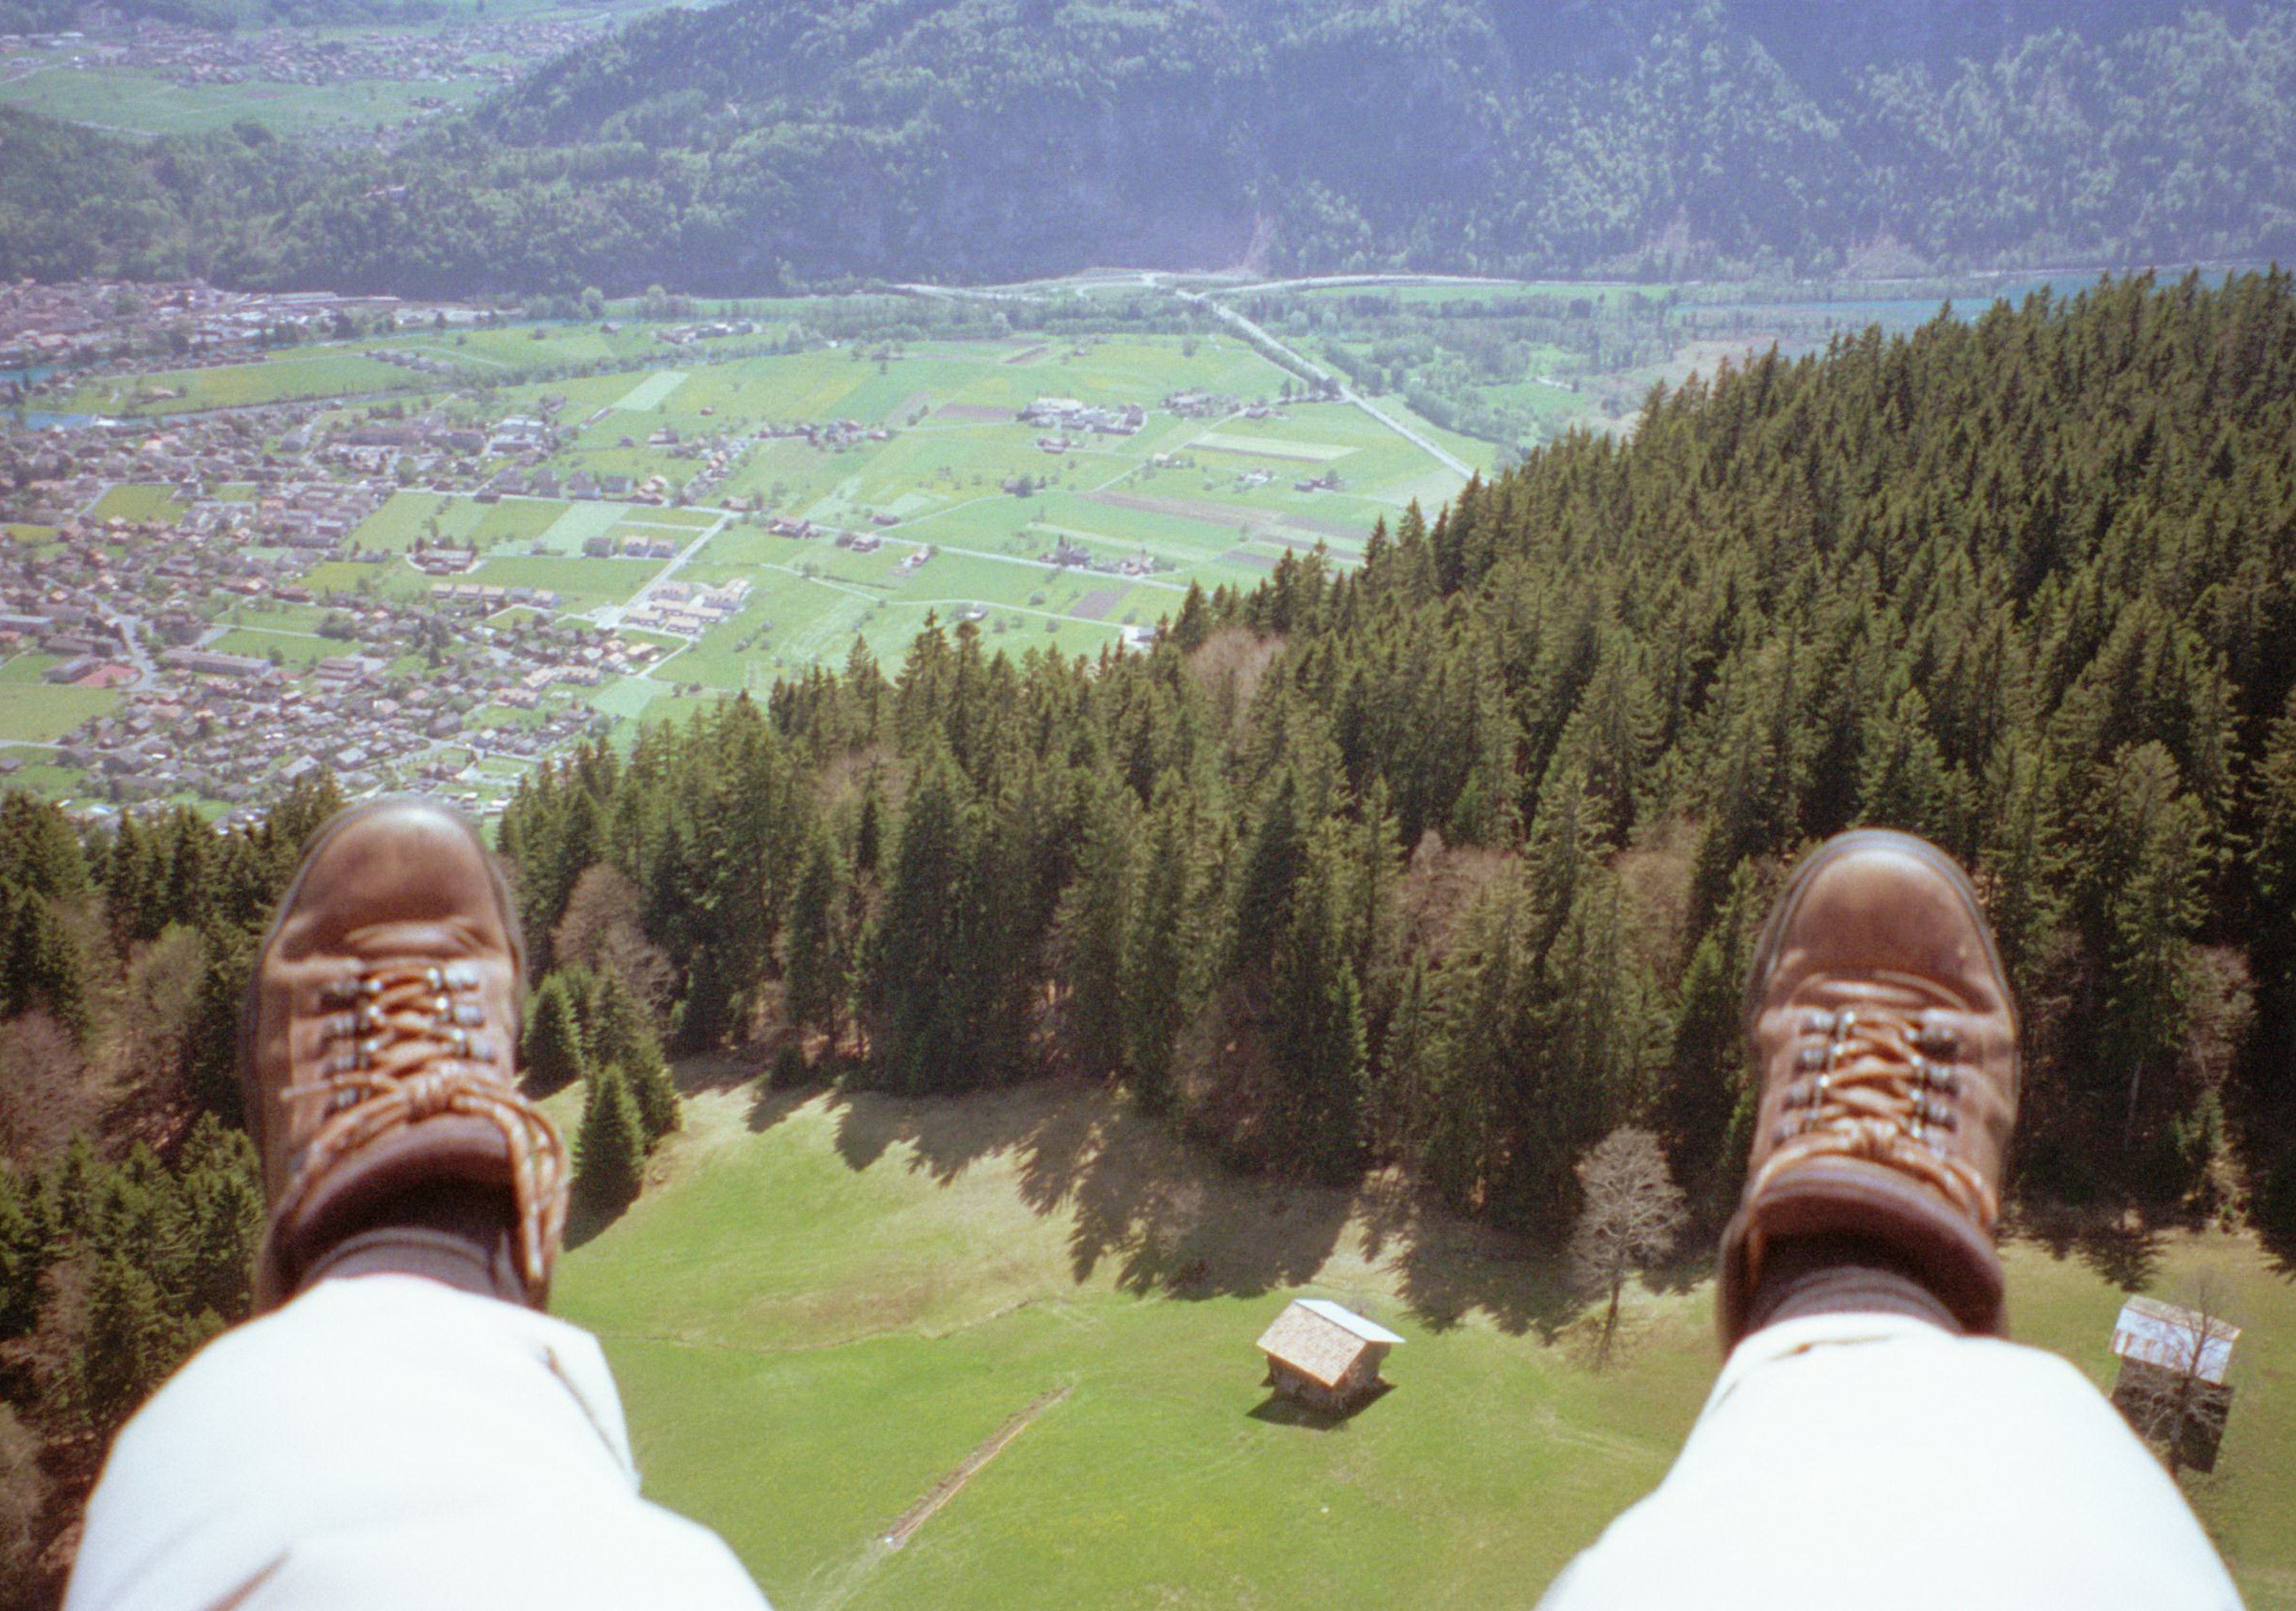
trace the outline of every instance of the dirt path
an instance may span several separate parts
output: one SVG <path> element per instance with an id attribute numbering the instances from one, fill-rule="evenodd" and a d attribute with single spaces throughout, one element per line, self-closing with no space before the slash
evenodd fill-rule
<path id="1" fill-rule="evenodd" d="M 1043 1394 L 1009 1419 L 992 1435 L 974 1449 L 960 1464 L 944 1476 L 884 1535 L 881 1541 L 889 1550 L 901 1550 L 924 1524 L 961 1491 L 965 1484 L 1019 1435 L 1038 1416 L 1066 1397 L 1072 1389 L 1065 1386 Z"/>

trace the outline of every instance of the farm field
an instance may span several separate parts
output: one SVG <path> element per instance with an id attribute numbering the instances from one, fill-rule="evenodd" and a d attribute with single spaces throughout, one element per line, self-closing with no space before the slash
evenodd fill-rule
<path id="1" fill-rule="evenodd" d="M 619 1379 L 649 1495 L 720 1530 L 779 1607 L 896 1607 L 991 1603 L 1324 1606 L 1340 1581 L 1350 1603 L 1520 1606 L 1667 1469 L 1715 1371 L 1710 1283 L 1698 1268 L 1630 1298 L 1626 1352 L 1608 1372 L 1589 1369 L 1586 1324 L 1536 1248 L 1379 1199 L 1231 1176 L 1106 1096 L 1054 1085 L 935 1103 L 814 1094 L 762 1096 L 689 1069 L 695 1094 L 637 1204 L 567 1255 L 554 1308 L 599 1334 Z M 2252 1343 L 2219 1471 L 2187 1489 L 2254 1607 L 2296 1605 L 2296 1539 L 2282 1526 L 2296 1478 L 2296 1397 L 2288 1392 L 2296 1290 L 2245 1239 L 2171 1236 L 2154 1246 L 2147 1288 L 2172 1298 L 2204 1271 L 2228 1282 Z M 1337 1424 L 1309 1420 L 1269 1396 L 1252 1343 L 1289 1297 L 1337 1297 L 1406 1337 L 1387 1369 L 1393 1390 Z M 2022 1242 L 2009 1251 L 2016 1333 L 2109 1382 L 2108 1335 L 2122 1293 L 2079 1257 Z M 889 1526 L 1016 1412 L 1064 1391 L 897 1551 L 881 1541 Z"/>
<path id="2" fill-rule="evenodd" d="M 448 78 L 419 82 L 367 78 L 313 85 L 261 81 L 227 84 L 180 84 L 158 73 L 123 67 L 57 65 L 0 82 L 0 103 L 25 112 L 112 130 L 156 135 L 201 134 L 249 120 L 285 137 L 363 136 L 475 99 L 490 86 L 478 78 Z"/>
<path id="3" fill-rule="evenodd" d="M 893 662 L 927 620 L 973 620 L 1002 647 L 1093 655 L 1175 611 L 1189 584 L 1252 586 L 1284 554 L 1325 545 L 1343 561 L 1356 556 L 1373 521 L 1452 496 L 1461 478 L 1388 429 L 1345 404 L 1279 402 L 1285 373 L 1239 342 L 1204 337 L 1186 352 L 1178 339 L 920 344 L 890 357 L 824 349 L 509 388 L 500 406 L 557 410 L 560 445 L 546 463 L 563 484 L 578 476 L 682 479 L 704 442 L 728 458 L 719 495 L 757 502 L 756 512 L 511 496 L 481 506 L 469 492 L 396 494 L 355 534 L 361 548 L 405 551 L 423 540 L 477 546 L 484 560 L 464 581 L 556 592 L 556 611 L 610 624 L 663 565 L 582 556 L 594 541 L 660 540 L 684 556 L 677 579 L 699 585 L 749 584 L 741 611 L 670 645 L 689 645 L 647 680 L 707 691 L 762 690 L 777 676 L 844 655 L 856 634 Z M 1059 454 L 1039 447 L 1049 429 L 1017 420 L 1022 408 L 1048 395 L 1100 408 L 1142 408 L 1145 421 L 1133 435 L 1083 434 Z M 659 711 L 650 691 L 594 700 L 617 717 Z M 1228 401 L 1195 418 L 1171 411 L 1165 398 L 1200 391 Z M 379 586 L 408 596 L 430 584 L 404 566 L 385 567 Z M 809 522 L 816 534 L 802 540 L 769 531 L 770 519 Z M 1301 492 L 1297 481 L 1336 475 L 1340 489 Z"/>
<path id="4" fill-rule="evenodd" d="M 1352 564 L 1375 523 L 1439 508 L 1465 484 L 1455 462 L 1492 469 L 1499 448 L 1440 430 L 1398 399 L 1380 400 L 1392 424 L 1348 402 L 1307 400 L 1300 377 L 1230 332 L 1159 333 L 1134 327 L 970 339 L 826 338 L 817 328 L 866 303 L 893 321 L 903 298 L 804 301 L 683 325 L 612 308 L 594 320 L 435 327 L 282 348 L 257 362 L 96 377 L 52 394 L 58 418 L 141 415 L 167 445 L 234 434 L 296 471 L 261 485 L 244 474 L 82 484 L 65 519 L 136 528 L 97 534 L 115 564 L 138 544 L 225 532 L 219 550 L 261 572 L 252 596 L 211 593 L 193 606 L 208 648 L 272 660 L 296 683 L 334 655 L 365 654 L 398 678 L 437 670 L 436 649 L 410 649 L 408 613 L 444 612 L 449 645 L 471 608 L 495 624 L 616 635 L 655 651 L 632 663 L 609 649 L 586 657 L 597 670 L 531 680 L 557 638 L 530 634 L 520 695 L 457 707 L 467 730 L 556 728 L 522 764 L 564 743 L 568 721 L 628 743 L 639 726 L 845 657 L 857 638 L 892 666 L 929 624 L 977 631 L 991 652 L 1090 658 L 1147 641 L 1194 586 L 1247 589 L 1314 550 Z M 51 743 L 126 702 L 133 689 L 60 688 L 31 679 L 0 692 L 0 743 Z M 294 511 L 335 500 L 309 481 L 363 484 L 355 527 L 333 554 L 289 543 Z M 28 764 L 25 778 L 73 802 L 87 778 Z M 262 435 L 183 415 L 290 405 L 244 416 Z M 12 543 L 49 545 L 58 531 L 47 523 L 10 528 Z M 415 563 L 431 549 L 475 551 L 469 565 Z M 472 766 L 451 780 L 499 794 Z M 408 786 L 407 764 L 372 786 Z"/>

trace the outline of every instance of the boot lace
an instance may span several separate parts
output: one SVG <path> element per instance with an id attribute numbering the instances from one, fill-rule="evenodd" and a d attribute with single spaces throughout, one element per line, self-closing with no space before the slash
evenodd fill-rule
<path id="1" fill-rule="evenodd" d="M 513 1087 L 495 1063 L 501 1046 L 487 1032 L 487 1013 L 475 998 L 479 974 L 468 965 L 407 963 L 378 966 L 335 979 L 324 988 L 324 1004 L 334 1010 L 323 1024 L 323 1040 L 330 1050 L 313 1077 L 285 1087 L 284 1097 L 323 1098 L 324 1118 L 298 1158 L 277 1219 L 289 1223 L 315 1187 L 338 1163 L 393 1132 L 448 1113 L 485 1119 L 500 1129 L 510 1153 L 520 1275 L 537 1303 L 545 1291 L 567 1211 L 565 1148 L 554 1124 Z"/>
<path id="2" fill-rule="evenodd" d="M 1953 1152 L 1949 1140 L 1961 1122 L 1957 1105 L 1969 1078 L 1953 1031 L 1910 1010 L 1862 1006 L 1805 1014 L 1795 1063 L 1797 1077 L 1785 1091 L 1772 1151 L 1757 1173 L 1750 1189 L 1757 1193 L 1775 1176 L 1805 1161 L 1828 1156 L 1877 1161 L 1933 1186 L 1989 1232 L 1999 1214 L 1995 1193 L 1976 1168 Z"/>

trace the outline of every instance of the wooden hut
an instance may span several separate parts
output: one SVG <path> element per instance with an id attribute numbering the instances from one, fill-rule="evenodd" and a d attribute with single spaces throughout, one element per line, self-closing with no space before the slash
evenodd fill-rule
<path id="1" fill-rule="evenodd" d="M 1403 1341 L 1402 1337 L 1333 1302 L 1321 1299 L 1298 1299 L 1283 1311 L 1257 1343 L 1268 1361 L 1266 1382 L 1281 1393 L 1322 1411 L 1344 1411 L 1361 1402 L 1381 1389 L 1380 1366 L 1389 1349 Z"/>
<path id="2" fill-rule="evenodd" d="M 2172 1470 L 2187 1466 L 2204 1473 L 2213 1471 L 2235 1390 L 2224 1380 L 2241 1330 L 2213 1314 L 2138 1295 L 2129 1296 L 2116 1322 L 2111 1349 L 2123 1361 L 2111 1398 L 2139 1434 L 2169 1448 Z"/>

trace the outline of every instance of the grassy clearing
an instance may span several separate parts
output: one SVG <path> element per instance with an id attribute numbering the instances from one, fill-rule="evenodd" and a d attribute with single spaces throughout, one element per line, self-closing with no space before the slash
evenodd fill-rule
<path id="1" fill-rule="evenodd" d="M 526 586 L 557 594 L 555 608 L 564 611 L 584 611 L 602 605 L 623 603 L 661 567 L 660 562 L 634 560 L 516 556 L 489 559 L 463 579 L 469 582 L 511 588 Z"/>
<path id="2" fill-rule="evenodd" d="M 119 691 L 9 680 L 0 683 L 0 741 L 13 740 L 33 743 L 55 743 L 82 722 L 113 712 L 123 702 Z"/>
<path id="3" fill-rule="evenodd" d="M 183 506 L 177 503 L 165 486 L 123 483 L 110 488 L 90 511 L 91 519 L 101 521 L 117 518 L 133 522 L 175 522 L 184 512 Z"/>
<path id="4" fill-rule="evenodd" d="M 1472 1227 L 1413 1218 L 1405 1203 L 1232 1177 L 1103 1097 L 1043 1087 L 962 1102 L 772 1098 L 723 1086 L 698 1093 L 640 1203 L 566 1259 L 557 1308 L 599 1333 L 620 1378 L 649 1494 L 719 1528 L 783 1607 L 1032 1603 L 1325 1606 L 1341 1581 L 1348 1603 L 1520 1605 L 1667 1469 L 1715 1370 L 1709 1285 L 1634 1297 L 1625 1362 L 1602 1375 L 1584 1367 L 1584 1329 L 1531 1248 Z M 2296 1479 L 2296 1291 L 2244 1242 L 2207 1236 L 2161 1244 L 2152 1285 L 2168 1295 L 2202 1266 L 2231 1276 L 2246 1310 L 2248 1372 L 2218 1477 L 2192 1491 L 2255 1605 L 2296 1603 L 2296 1540 L 2283 1525 Z M 1342 1297 L 1408 1338 L 1388 1365 L 1394 1391 L 1338 1426 L 1312 1425 L 1269 1400 L 1251 1344 L 1284 1301 L 1302 1292 Z M 2118 1290 L 2080 1260 L 2024 1244 L 2010 1255 L 2018 1330 L 2103 1380 Z M 938 1480 L 1025 1405 L 1069 1389 L 896 1554 L 876 1540 Z"/>
<path id="5" fill-rule="evenodd" d="M 417 102 L 428 98 L 456 106 L 475 98 L 489 86 L 477 78 L 427 80 L 421 83 L 376 79 L 305 85 L 257 80 L 234 85 L 182 85 L 158 73 L 126 68 L 55 66 L 0 84 L 0 103 L 47 116 L 115 130 L 160 135 L 205 133 L 249 119 L 285 136 L 362 135 L 427 114 Z"/>

